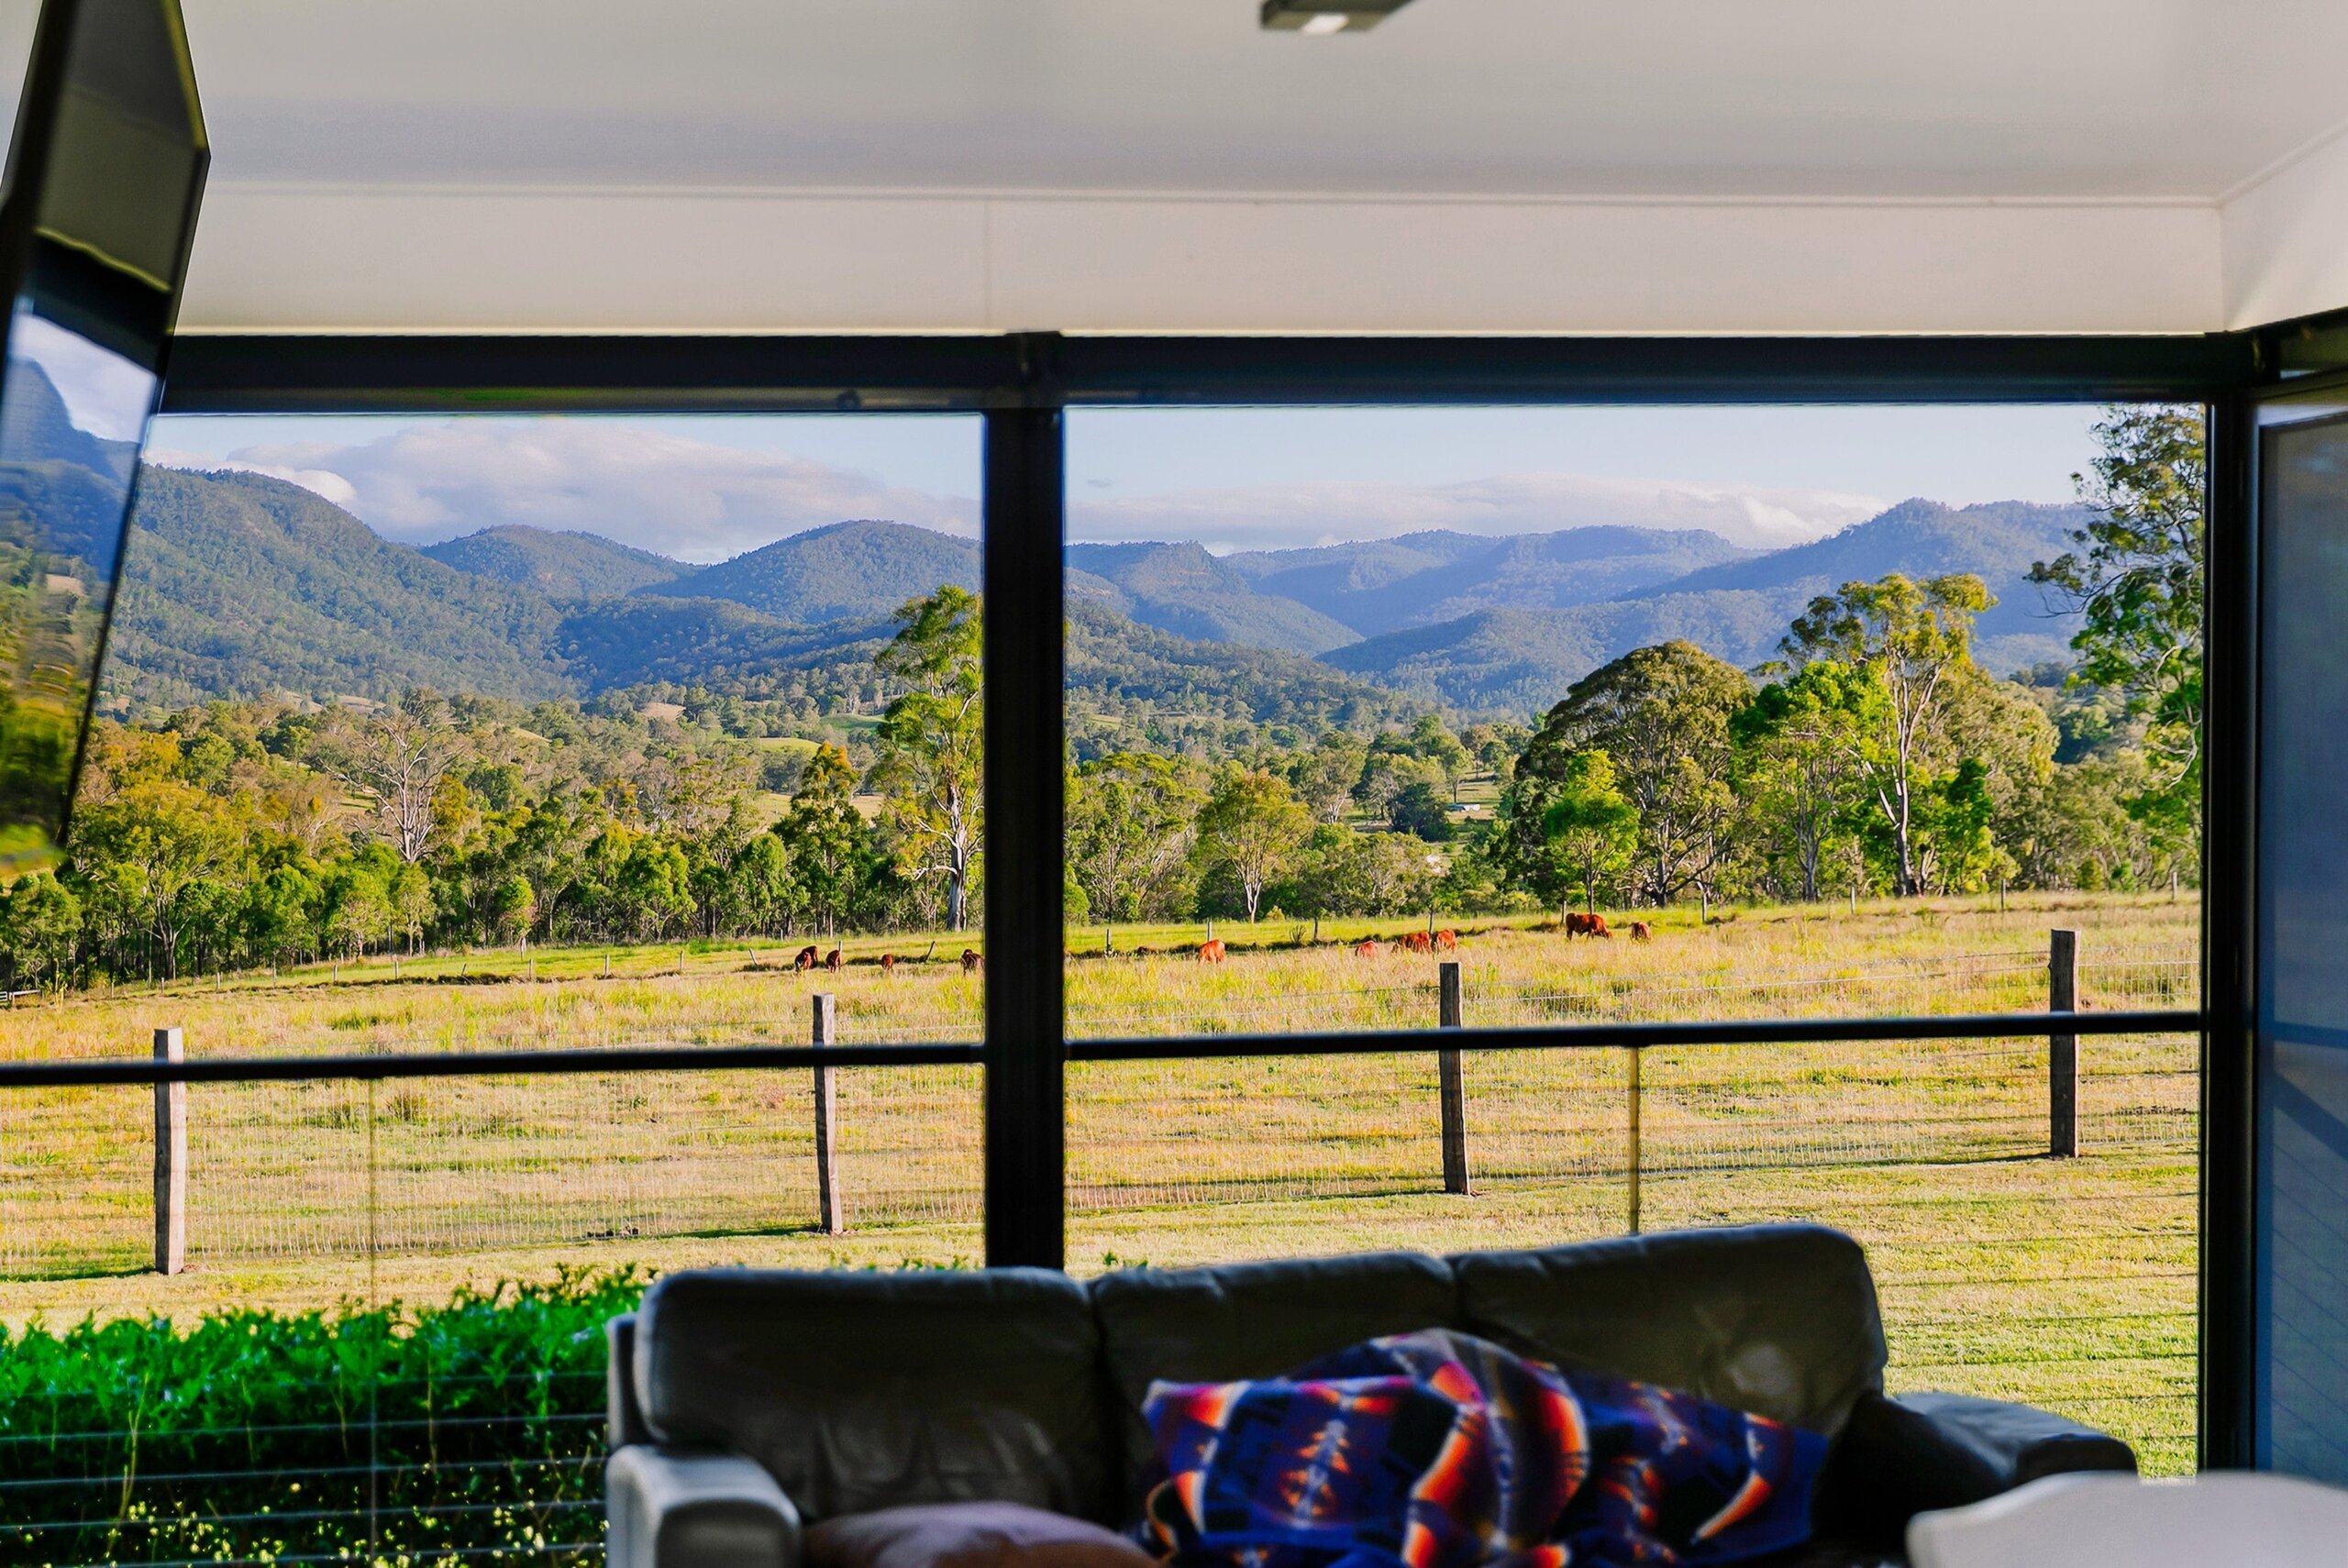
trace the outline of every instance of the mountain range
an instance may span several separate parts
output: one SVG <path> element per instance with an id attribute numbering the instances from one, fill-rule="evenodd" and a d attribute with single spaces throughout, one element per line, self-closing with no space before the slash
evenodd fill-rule
<path id="1" fill-rule="evenodd" d="M 1853 580 L 1964 570 L 1981 574 L 2000 602 L 1978 624 L 1982 662 L 2000 671 L 2061 656 L 2075 622 L 2049 613 L 2026 578 L 2032 563 L 2059 554 L 2089 514 L 2082 508 L 2004 502 L 1959 509 L 1916 499 L 1814 544 L 1755 554 L 1707 532 L 1590 526 L 1499 538 L 1445 531 L 1308 548 L 1214 555 L 1193 543 L 1074 544 L 1068 551 L 1071 685 L 1124 712 L 1156 705 L 1279 716 L 1442 704 L 1462 714 L 1539 712 L 1587 671 L 1634 646 L 1683 635 L 1742 668 L 1765 660 L 1809 599 Z M 502 525 L 418 549 L 390 541 L 314 492 L 261 475 L 149 469 L 144 474 L 110 657 L 109 689 L 161 703 L 271 690 L 380 696 L 415 683 L 524 698 L 586 694 L 637 683 L 840 669 L 868 662 L 899 605 L 944 583 L 979 587 L 977 542 L 882 519 L 847 521 L 793 535 L 717 565 L 695 566 L 593 536 Z"/>

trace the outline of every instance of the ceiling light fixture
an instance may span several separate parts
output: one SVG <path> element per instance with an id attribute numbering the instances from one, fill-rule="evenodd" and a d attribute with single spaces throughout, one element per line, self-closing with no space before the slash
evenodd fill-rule
<path id="1" fill-rule="evenodd" d="M 1326 36 L 1343 32 L 1366 32 L 1408 4 L 1410 0 L 1263 0 L 1259 17 L 1263 29 L 1300 32 L 1308 36 Z"/>

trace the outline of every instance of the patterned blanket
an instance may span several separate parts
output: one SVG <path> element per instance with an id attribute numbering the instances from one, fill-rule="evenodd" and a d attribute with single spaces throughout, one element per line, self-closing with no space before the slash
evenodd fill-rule
<path id="1" fill-rule="evenodd" d="M 1144 1530 L 1160 1554 L 1182 1568 L 1541 1568 L 1725 1562 L 1780 1550 L 1808 1538 L 1811 1493 L 1827 1448 L 1824 1438 L 1656 1386 L 1547 1366 L 1465 1334 L 1434 1330 L 1363 1342 L 1276 1379 L 1219 1385 L 1153 1384 L 1143 1406 L 1167 1478 L 1149 1494 Z"/>

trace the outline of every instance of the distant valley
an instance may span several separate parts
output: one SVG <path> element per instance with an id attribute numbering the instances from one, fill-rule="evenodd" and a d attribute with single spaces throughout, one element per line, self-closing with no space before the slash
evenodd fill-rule
<path id="1" fill-rule="evenodd" d="M 719 564 L 699 568 L 594 536 L 504 525 L 417 549 L 381 538 L 357 518 L 305 489 L 260 475 L 148 469 L 144 477 L 110 659 L 109 690 L 121 701 L 166 706 L 221 694 L 386 695 L 412 683 L 526 699 L 792 671 L 816 678 L 868 662 L 898 604 L 948 582 L 977 589 L 980 563 L 976 542 L 885 520 L 850 520 L 798 534 Z M 1744 668 L 1766 659 L 1809 599 L 1852 579 L 1977 571 L 2000 602 L 1979 624 L 1981 661 L 1999 673 L 2063 655 L 2075 622 L 2050 613 L 2026 578 L 2032 564 L 2061 553 L 2085 509 L 2006 502 L 1958 509 L 1918 499 L 1814 544 L 1756 555 L 1709 533 L 1591 525 L 1502 538 L 1440 531 L 1371 542 L 1217 556 L 1190 543 L 1078 544 L 1068 550 L 1071 682 L 1111 706 L 1186 701 L 1225 690 L 1260 714 L 1376 711 L 1439 703 L 1461 714 L 1527 714 L 1550 705 L 1581 675 L 1634 646 L 1682 636 Z"/>

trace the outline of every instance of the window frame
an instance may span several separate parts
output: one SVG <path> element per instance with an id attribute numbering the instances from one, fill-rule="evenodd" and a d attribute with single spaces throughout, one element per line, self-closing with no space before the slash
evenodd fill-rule
<path id="1" fill-rule="evenodd" d="M 2301 347 L 2339 330 L 2348 314 L 2248 331 L 2192 336 L 1712 337 L 1273 337 L 1061 336 L 193 335 L 173 345 L 161 414 L 979 413 L 984 417 L 984 652 L 989 683 L 1053 700 L 988 704 L 985 796 L 992 860 L 984 927 L 989 963 L 983 1041 L 955 1045 L 825 1047 L 825 1065 L 984 1064 L 986 1262 L 1057 1268 L 1065 1264 L 1065 1067 L 1068 1061 L 1393 1050 L 1394 1035 L 1177 1038 L 1069 1043 L 1063 1036 L 1061 591 L 1065 523 L 1065 414 L 1070 407 L 2179 402 L 2210 409 L 2208 738 L 2203 838 L 2202 995 L 2198 1009 L 2065 1017 L 2060 1033 L 2193 1032 L 2201 1038 L 2199 1442 L 2204 1465 L 2248 1460 L 2249 1105 L 2250 729 L 2255 698 L 2251 467 L 2258 392 L 2280 382 Z M 814 1066 L 805 1046 L 515 1054 L 0 1064 L 0 1086 Z M 2028 1036 L 2055 1033 L 2043 1013 L 1457 1030 L 1444 1043 L 1466 1050 Z"/>

